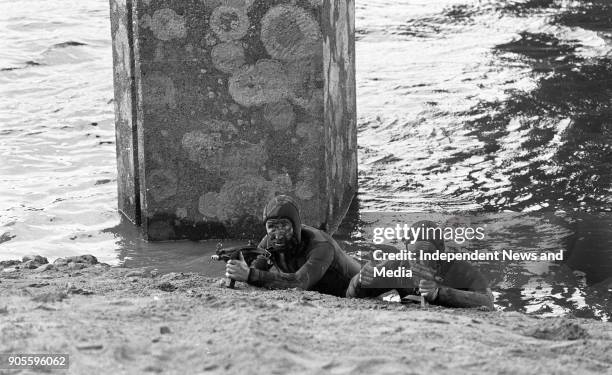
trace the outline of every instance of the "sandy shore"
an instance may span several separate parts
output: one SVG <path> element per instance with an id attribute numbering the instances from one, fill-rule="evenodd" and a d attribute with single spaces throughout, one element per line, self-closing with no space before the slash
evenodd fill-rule
<path id="1" fill-rule="evenodd" d="M 0 353 L 70 353 L 70 369 L 50 372 L 77 374 L 137 374 L 141 373 L 196 374 L 222 373 L 235 374 L 520 374 L 586 374 L 605 373 L 612 365 L 612 329 L 610 324 L 591 320 L 560 318 L 538 318 L 514 312 L 486 312 L 474 310 L 411 306 L 377 300 L 351 300 L 296 290 L 272 291 L 253 288 L 241 283 L 233 290 L 225 287 L 225 280 L 208 278 L 198 274 L 156 274 L 144 269 L 113 268 L 86 257 L 76 257 L 45 266 L 43 260 L 17 264 L 3 263 L 4 269 L 0 274 Z M 33 370 L 0 370 L 7 374 L 29 373 Z"/>

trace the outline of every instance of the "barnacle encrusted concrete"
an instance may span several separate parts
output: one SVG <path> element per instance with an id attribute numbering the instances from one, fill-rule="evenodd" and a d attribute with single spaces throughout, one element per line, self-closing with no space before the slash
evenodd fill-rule
<path id="1" fill-rule="evenodd" d="M 133 77 L 134 64 L 132 31 L 131 24 L 131 0 L 117 0 L 111 2 L 111 26 L 113 49 L 114 75 L 114 95 L 117 161 L 118 173 L 117 179 L 118 183 L 118 205 L 119 211 L 136 224 L 140 226 L 140 192 L 138 171 L 136 125 L 134 113 L 136 108 Z"/>
<path id="2" fill-rule="evenodd" d="M 218 44 L 212 48 L 211 55 L 212 62 L 216 69 L 217 69 L 224 73 L 231 73 L 235 71 L 246 63 L 245 51 L 241 43 L 231 42 L 224 43 Z"/>
<path id="3" fill-rule="evenodd" d="M 304 223 L 333 231 L 341 220 L 356 190 L 356 154 L 353 1 L 278 0 L 111 0 L 120 211 L 137 223 L 140 217 L 146 237 L 151 240 L 216 238 L 225 237 L 256 238 L 262 234 L 261 211 L 267 200 L 278 194 L 291 194 L 302 205 Z"/>
<path id="4" fill-rule="evenodd" d="M 278 131 L 291 128 L 294 124 L 295 120 L 295 113 L 293 107 L 289 102 L 285 101 L 279 102 L 266 104 L 263 110 L 264 119 L 273 129 Z"/>
<path id="5" fill-rule="evenodd" d="M 229 92 L 235 102 L 246 107 L 257 106 L 269 103 L 273 103 L 289 97 L 289 79 L 282 63 L 275 60 L 262 59 L 258 61 L 253 65 L 249 65 L 241 68 L 230 77 L 229 82 Z"/>
<path id="6" fill-rule="evenodd" d="M 324 1 L 322 20 L 324 64 L 325 87 L 324 92 L 325 153 L 329 169 L 326 176 L 329 189 L 328 194 L 335 199 L 329 201 L 328 214 L 332 216 L 344 215 L 353 197 L 353 192 L 357 186 L 357 161 L 356 106 L 355 57 L 355 45 L 354 0 L 344 0 L 340 1 Z"/>
<path id="7" fill-rule="evenodd" d="M 186 37 L 185 21 L 183 16 L 179 16 L 176 12 L 168 8 L 164 8 L 155 11 L 151 17 L 150 26 L 151 30 L 155 36 L 157 38 L 164 41 L 168 41 L 174 39 L 181 39 Z"/>
<path id="8" fill-rule="evenodd" d="M 250 24 L 249 18 L 247 14 L 247 9 L 228 6 L 220 6 L 215 8 L 210 18 L 210 27 L 221 41 L 238 40 L 245 36 L 249 28 Z"/>
<path id="9" fill-rule="evenodd" d="M 315 54 L 321 50 L 321 35 L 320 26 L 311 13 L 298 6 L 286 5 L 279 5 L 272 8 L 266 13 L 261 21 L 261 39 L 269 55 L 273 58 L 283 61 L 293 61 L 307 58 Z"/>

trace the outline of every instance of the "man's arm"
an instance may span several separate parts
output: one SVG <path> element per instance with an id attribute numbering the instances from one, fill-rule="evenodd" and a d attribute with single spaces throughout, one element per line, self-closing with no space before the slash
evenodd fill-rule
<path id="1" fill-rule="evenodd" d="M 268 271 L 271 267 L 272 266 L 271 262 L 269 258 L 263 255 L 260 255 L 251 263 L 250 268 L 253 268 L 261 270 Z"/>
<path id="2" fill-rule="evenodd" d="M 467 291 L 446 287 L 440 287 L 437 298 L 432 303 L 450 307 L 469 308 L 485 306 L 490 310 L 494 310 L 493 301 L 493 297 L 490 287 L 483 291 Z"/>
<path id="3" fill-rule="evenodd" d="M 466 262 L 454 262 L 449 268 L 445 275 L 443 284 L 439 287 L 437 295 L 430 302 L 434 304 L 450 307 L 469 308 L 484 306 L 491 310 L 494 310 L 492 293 L 484 276 L 475 268 L 470 264 Z"/>
<path id="4" fill-rule="evenodd" d="M 272 267 L 272 263 L 270 259 L 268 253 L 268 256 L 260 255 L 250 264 L 250 268 L 253 268 L 261 270 L 268 271 Z M 258 249 L 262 250 L 267 252 L 267 234 L 260 242 L 258 245 Z"/>
<path id="5" fill-rule="evenodd" d="M 252 267 L 249 272 L 248 283 L 257 286 L 280 289 L 297 288 L 309 290 L 321 279 L 332 263 L 334 254 L 333 249 L 328 243 L 321 243 L 316 245 L 309 253 L 305 264 L 296 273 L 272 272 L 266 271 Z"/>

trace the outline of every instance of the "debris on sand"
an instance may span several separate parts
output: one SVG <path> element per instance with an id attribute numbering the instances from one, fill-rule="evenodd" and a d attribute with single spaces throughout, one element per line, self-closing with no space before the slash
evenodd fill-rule
<path id="1" fill-rule="evenodd" d="M 143 370 L 144 372 L 161 373 L 163 372 L 163 369 L 159 367 L 155 366 L 147 365 Z"/>
<path id="2" fill-rule="evenodd" d="M 72 285 L 71 285 L 67 288 L 66 293 L 69 294 L 89 295 L 95 294 L 91 291 L 82 289 L 83 288 L 77 288 L 76 286 Z"/>
<path id="3" fill-rule="evenodd" d="M 48 292 L 37 295 L 32 298 L 32 301 L 39 302 L 49 303 L 60 302 L 65 299 L 69 297 L 68 296 L 65 292 L 51 291 L 53 292 Z"/>
<path id="4" fill-rule="evenodd" d="M 43 304 L 36 306 L 35 309 L 38 309 L 46 311 L 56 311 L 59 309 L 52 307 L 48 306 Z"/>
<path id="5" fill-rule="evenodd" d="M 48 258 L 43 257 L 39 255 L 34 255 L 36 256 L 27 256 L 23 257 L 22 262 L 22 263 L 19 268 L 28 269 L 35 269 L 41 266 L 49 263 L 47 259 Z"/>
<path id="6" fill-rule="evenodd" d="M 17 236 L 10 234 L 12 233 L 6 232 L 1 235 L 0 236 L 0 243 L 6 242 L 11 240 L 12 239 L 16 237 Z M 1 266 L 3 262 L 0 262 L 0 264 Z"/>
<path id="7" fill-rule="evenodd" d="M 39 288 L 50 285 L 48 282 L 35 282 L 27 285 L 27 287 L 38 288 Z"/>
<path id="8" fill-rule="evenodd" d="M 45 264 L 44 264 L 34 269 L 34 272 L 43 272 L 47 271 L 52 270 L 54 269 L 54 265 L 49 263 Z"/>
<path id="9" fill-rule="evenodd" d="M 103 349 L 103 345 L 101 344 L 85 344 L 87 345 L 82 345 L 76 346 L 77 349 L 81 351 L 86 350 L 99 350 Z"/>
<path id="10" fill-rule="evenodd" d="M 7 268 L 15 266 L 21 264 L 21 261 L 19 260 L 9 260 L 5 261 L 0 261 L 0 268 Z"/>
<path id="11" fill-rule="evenodd" d="M 87 255 L 74 256 L 65 258 L 59 258 L 54 261 L 54 265 L 59 266 L 66 265 L 71 263 L 75 263 L 89 265 L 93 265 L 98 264 L 98 261 L 96 257 L 92 255 L 87 254 Z"/>
<path id="12" fill-rule="evenodd" d="M 134 270 L 129 272 L 124 276 L 127 277 L 144 277 L 145 275 L 145 271 L 143 270 Z"/>
<path id="13" fill-rule="evenodd" d="M 588 338 L 589 334 L 583 327 L 576 323 L 565 319 L 546 320 L 540 322 L 536 326 L 529 329 L 524 332 L 524 335 L 540 339 L 560 341 L 563 340 L 575 340 Z"/>
<path id="14" fill-rule="evenodd" d="M 157 288 L 163 291 L 168 292 L 172 292 L 176 290 L 177 288 L 176 286 L 169 282 L 162 282 L 157 285 Z"/>

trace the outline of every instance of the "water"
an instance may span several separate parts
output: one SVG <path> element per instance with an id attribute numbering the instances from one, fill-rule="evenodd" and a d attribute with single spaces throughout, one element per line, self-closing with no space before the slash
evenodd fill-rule
<path id="1" fill-rule="evenodd" d="M 586 14 L 580 27 L 572 27 L 577 21 L 565 14 L 585 11 L 584 2 L 572 2 L 573 6 L 550 1 L 529 1 L 535 7 L 512 5 L 520 2 L 465 1 L 450 1 L 378 1 L 358 6 L 358 98 L 361 155 L 360 188 L 363 205 L 375 209 L 398 208 L 412 210 L 538 210 L 542 208 L 580 209 L 597 212 L 610 211 L 612 202 L 610 164 L 612 157 L 609 119 L 612 108 L 610 97 L 612 23 L 602 22 L 599 17 L 612 17 L 610 6 L 591 10 L 592 23 Z"/>
<path id="2" fill-rule="evenodd" d="M 470 212 L 499 225 L 488 246 L 514 246 L 518 249 L 566 249 L 570 256 L 561 264 L 522 265 L 482 267 L 493 282 L 499 307 L 528 311 L 540 309 L 551 314 L 569 313 L 606 319 L 610 314 L 610 276 L 612 272 L 612 220 L 608 214 L 612 206 L 612 123 L 612 6 L 605 0 L 589 1 L 370 0 L 356 2 L 360 193 L 346 225 L 349 233 L 357 233 L 369 211 L 422 212 Z M 132 226 L 122 222 L 116 211 L 116 172 L 113 115 L 112 62 L 107 0 L 84 1 L 0 0 L 0 81 L 3 100 L 0 104 L 0 198 L 0 260 L 35 253 L 54 258 L 90 252 L 107 263 L 219 274 L 223 266 L 207 262 L 215 242 L 146 244 Z"/>

